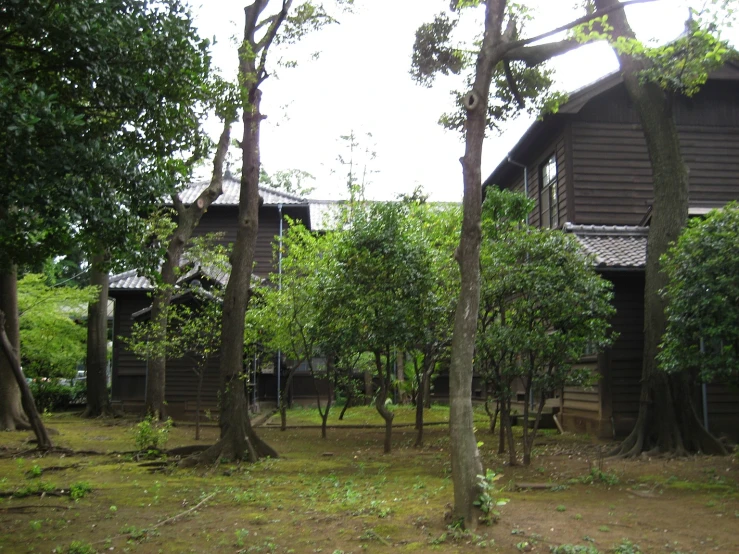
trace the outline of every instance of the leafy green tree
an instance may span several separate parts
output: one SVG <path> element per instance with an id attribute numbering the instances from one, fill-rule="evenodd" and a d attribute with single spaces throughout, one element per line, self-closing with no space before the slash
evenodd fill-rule
<path id="1" fill-rule="evenodd" d="M 416 404 L 416 417 L 415 424 L 417 432 L 415 446 L 420 447 L 423 443 L 423 422 L 424 408 L 429 405 L 432 376 L 440 361 L 448 352 L 451 343 L 453 322 L 459 284 L 459 271 L 454 259 L 454 252 L 461 221 L 461 211 L 458 206 L 427 203 L 418 190 L 412 197 L 404 200 L 410 204 L 410 217 L 418 222 L 425 247 L 428 252 L 429 269 L 432 277 L 431 287 L 426 295 L 418 298 L 417 317 L 421 323 L 421 333 L 413 347 L 409 349 L 412 359 L 413 374 Z"/>
<path id="2" fill-rule="evenodd" d="M 561 41 L 540 43 L 544 39 L 620 8 L 616 6 L 593 12 L 551 31 L 534 37 L 524 38 L 528 15 L 524 5 L 506 0 L 452 0 L 449 11 L 438 15 L 433 22 L 422 26 L 417 30 L 412 63 L 412 74 L 419 83 L 431 87 L 436 74 L 468 72 L 468 91 L 457 95 L 460 110 L 459 116 L 443 117 L 441 123 L 465 133 L 465 154 L 461 160 L 463 171 L 463 219 L 457 258 L 461 274 L 461 289 L 455 317 L 450 370 L 450 421 L 452 472 L 454 484 L 454 518 L 469 528 L 475 528 L 480 514 L 474 503 L 482 491 L 477 476 L 484 474 L 474 433 L 471 394 L 473 358 L 480 296 L 480 263 L 482 188 L 481 160 L 483 143 L 487 129 L 496 127 L 498 121 L 513 116 L 517 110 L 525 108 L 527 100 L 543 106 L 551 103 L 538 101 L 550 82 L 547 75 L 539 66 L 549 59 L 577 47 L 577 42 L 570 37 Z M 483 26 L 477 35 L 466 43 L 455 42 L 455 31 L 464 14 L 477 15 Z M 633 0 L 625 5 L 650 0 Z"/>
<path id="3" fill-rule="evenodd" d="M 260 133 L 260 128 L 264 115 L 261 110 L 262 84 L 269 76 L 268 56 L 274 44 L 293 44 L 309 33 L 337 20 L 323 4 L 308 1 L 296 2 L 292 0 L 255 0 L 245 8 L 244 36 L 238 51 L 239 59 L 238 84 L 243 133 L 240 143 L 243 163 L 239 203 L 239 224 L 231 257 L 232 272 L 225 291 L 223 317 L 220 368 L 222 386 L 220 420 L 221 436 L 218 442 L 200 455 L 187 460 L 185 464 L 210 463 L 220 458 L 255 461 L 266 456 L 277 457 L 277 452 L 256 435 L 249 418 L 244 387 L 239 386 L 243 367 L 245 320 L 249 297 L 259 223 Z M 333 0 L 338 11 L 351 6 L 353 0 Z"/>
<path id="4" fill-rule="evenodd" d="M 28 377 L 36 379 L 68 379 L 74 377 L 78 363 L 85 358 L 86 327 L 82 321 L 87 311 L 87 304 L 97 298 L 97 292 L 94 287 L 79 288 L 74 286 L 48 286 L 46 276 L 38 274 L 27 274 L 18 282 L 18 303 L 20 319 L 20 335 L 22 358 L 25 373 Z"/>
<path id="5" fill-rule="evenodd" d="M 524 386 L 523 431 L 523 465 L 530 465 L 532 447 L 537 433 L 542 411 L 547 397 L 567 384 L 582 384 L 589 377 L 588 373 L 575 369 L 573 365 L 584 353 L 588 346 L 602 348 L 610 343 L 608 318 L 613 315 L 611 283 L 596 274 L 590 259 L 584 255 L 573 238 L 558 231 L 532 228 L 521 224 L 522 206 L 528 207 L 529 202 L 521 196 L 491 188 L 487 192 L 483 212 L 482 305 L 476 358 L 493 385 L 501 408 L 501 420 L 507 436 L 511 466 L 516 464 L 515 446 L 512 437 L 510 413 L 514 381 L 520 381 Z M 530 430 L 530 401 L 534 397 L 536 410 Z"/>
<path id="6" fill-rule="evenodd" d="M 205 154 L 208 142 L 199 125 L 213 95 L 209 82 L 210 62 L 207 42 L 197 36 L 186 7 L 178 0 L 105 2 L 82 0 L 72 3 L 33 0 L 2 3 L 3 34 L 0 38 L 0 89 L 3 102 L 0 111 L 0 143 L 6 155 L 0 182 L 0 242 L 2 285 L 0 307 L 6 313 L 9 338 L 17 337 L 17 318 L 13 302 L 16 264 L 29 264 L 67 250 L 72 243 L 81 244 L 90 257 L 103 253 L 105 247 L 123 244 L 132 223 L 188 174 L 191 162 Z M 0 359 L 0 402 L 3 427 L 12 428 L 24 424 L 16 386 L 11 383 L 8 359 Z M 107 302 L 99 301 L 98 310 L 103 311 Z"/>
<path id="7" fill-rule="evenodd" d="M 662 266 L 669 280 L 662 294 L 667 298 L 667 326 L 659 356 L 660 367 L 670 373 L 696 371 L 703 382 L 721 381 L 736 384 L 739 380 L 739 205 L 733 203 L 719 211 L 713 211 L 703 220 L 692 220 L 679 239 L 662 258 Z"/>
<path id="8" fill-rule="evenodd" d="M 689 174 L 681 152 L 679 135 L 673 112 L 676 96 L 694 94 L 706 80 L 710 71 L 720 66 L 732 52 L 717 34 L 720 24 L 730 22 L 731 1 L 721 0 L 703 4 L 721 9 L 704 13 L 692 11 L 683 36 L 664 47 L 648 48 L 636 39 L 619 0 L 594 0 L 592 5 L 600 11 L 614 9 L 593 33 L 595 38 L 609 39 L 619 59 L 625 88 L 641 122 L 652 167 L 654 195 L 649 231 L 645 281 L 644 344 L 639 414 L 633 430 L 614 453 L 621 456 L 637 456 L 646 451 L 669 452 L 679 454 L 690 452 L 725 453 L 723 446 L 705 430 L 695 412 L 691 382 L 686 373 L 667 374 L 659 370 L 657 360 L 661 341 L 667 325 L 666 314 L 667 298 L 660 296 L 659 291 L 667 285 L 667 276 L 660 266 L 660 258 L 678 238 L 687 221 Z"/>
<path id="9" fill-rule="evenodd" d="M 419 343 L 423 334 L 425 321 L 419 315 L 419 307 L 430 293 L 433 283 L 428 245 L 421 230 L 420 220 L 413 217 L 411 204 L 407 202 L 358 204 L 354 209 L 350 225 L 340 232 L 330 264 L 325 272 L 321 285 L 325 295 L 320 317 L 332 322 L 331 335 L 342 337 L 344 344 L 351 345 L 356 353 L 371 352 L 375 363 L 375 375 L 379 382 L 379 390 L 375 398 L 375 406 L 385 422 L 385 435 L 384 452 L 390 452 L 393 414 L 389 394 L 392 383 L 394 354 L 396 350 L 405 351 Z"/>

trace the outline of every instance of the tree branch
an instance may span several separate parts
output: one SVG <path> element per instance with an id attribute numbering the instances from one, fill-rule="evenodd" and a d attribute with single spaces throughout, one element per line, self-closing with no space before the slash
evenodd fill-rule
<path id="1" fill-rule="evenodd" d="M 530 67 L 540 64 L 554 57 L 564 54 L 583 45 L 574 39 L 567 39 L 562 41 L 518 48 L 507 52 L 504 58 L 505 62 L 514 61 L 523 61 Z"/>
<path id="2" fill-rule="evenodd" d="M 519 108 L 523 109 L 525 106 L 525 102 L 521 95 L 517 84 L 510 67 L 510 63 L 505 59 L 503 62 L 506 79 L 511 92 L 519 107 Z"/>
<path id="3" fill-rule="evenodd" d="M 631 5 L 655 2 L 656 0 L 629 0 L 601 10 L 599 10 L 579 18 L 559 27 L 537 36 L 512 42 L 506 45 L 506 51 L 508 52 L 549 37 L 564 31 L 569 30 L 577 26 L 588 22 L 592 20 L 603 16 Z"/>
<path id="4" fill-rule="evenodd" d="M 266 60 L 269 49 L 275 38 L 280 27 L 286 18 L 293 1 L 294 0 L 282 0 L 282 8 L 277 17 L 270 25 L 266 35 L 257 45 L 255 52 L 261 50 L 260 62 L 257 69 L 258 81 L 257 86 L 267 78 L 266 67 Z"/>

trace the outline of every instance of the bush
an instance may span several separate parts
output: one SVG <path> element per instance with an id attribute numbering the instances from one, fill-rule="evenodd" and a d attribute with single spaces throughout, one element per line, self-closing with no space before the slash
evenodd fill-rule
<path id="1" fill-rule="evenodd" d="M 173 422 L 171 418 L 160 424 L 156 422 L 151 415 L 147 415 L 133 430 L 134 440 L 137 450 L 141 451 L 152 450 L 162 450 L 166 444 Z"/>
<path id="2" fill-rule="evenodd" d="M 32 380 L 29 385 L 37 407 L 38 411 L 62 409 L 85 402 L 86 387 L 84 383 L 78 383 L 74 385 L 67 385 L 60 383 L 56 380 Z"/>

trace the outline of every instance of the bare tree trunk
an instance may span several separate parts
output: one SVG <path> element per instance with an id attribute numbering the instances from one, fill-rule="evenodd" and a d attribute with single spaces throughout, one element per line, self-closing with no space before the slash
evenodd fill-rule
<path id="1" fill-rule="evenodd" d="M 490 406 L 490 402 L 493 397 L 490 393 L 487 393 L 485 401 L 485 411 L 489 418 L 489 428 L 491 434 L 495 434 L 497 420 L 499 413 L 500 409 L 500 405 L 497 399 L 494 411 L 491 411 Z"/>
<path id="2" fill-rule="evenodd" d="M 196 427 L 195 440 L 199 440 L 200 438 L 201 405 L 202 395 L 202 386 L 204 378 L 204 373 L 207 366 L 207 359 L 198 373 L 198 384 L 196 400 Z"/>
<path id="3" fill-rule="evenodd" d="M 363 374 L 364 380 L 365 405 L 369 405 L 374 394 L 372 374 L 369 370 L 365 370 Z"/>
<path id="4" fill-rule="evenodd" d="M 50 439 L 38 413 L 32 394 L 23 374 L 18 356 L 5 330 L 5 316 L 4 312 L 0 311 L 0 344 L 3 354 L 10 363 L 10 366 L 21 394 L 21 400 L 23 409 L 28 416 L 37 441 L 37 448 L 40 450 L 49 450 L 52 446 Z"/>
<path id="5" fill-rule="evenodd" d="M 408 404 L 408 395 L 404 389 L 405 377 L 405 352 L 399 349 L 396 353 L 396 376 L 398 395 L 398 404 Z"/>
<path id="6" fill-rule="evenodd" d="M 293 379 L 295 372 L 303 360 L 300 360 L 290 369 L 284 385 L 280 391 L 280 396 L 278 400 L 278 408 L 280 413 L 281 423 L 280 431 L 286 431 L 286 412 L 288 405 L 288 398 L 291 392 Z"/>
<path id="7" fill-rule="evenodd" d="M 635 428 L 614 454 L 633 457 L 644 451 L 668 452 L 682 454 L 691 451 L 710 453 L 725 453 L 723 446 L 703 428 L 693 407 L 693 396 L 685 376 L 670 377 L 659 369 L 656 359 L 662 337 L 666 328 L 665 301 L 658 292 L 667 284 L 667 278 L 660 268 L 659 259 L 671 242 L 676 241 L 687 220 L 688 210 L 688 170 L 681 155 L 679 136 L 672 112 L 672 100 L 656 83 L 641 81 L 639 73 L 645 67 L 641 61 L 617 52 L 626 89 L 638 113 L 646 141 L 653 174 L 654 200 L 648 238 L 645 287 L 644 342 L 640 407 Z M 613 11 L 609 19 L 615 37 L 634 37 L 623 10 Z M 618 0 L 595 0 L 596 7 L 600 10 L 618 5 Z"/>
<path id="8" fill-rule="evenodd" d="M 529 435 L 524 443 L 524 458 L 523 462 L 525 466 L 529 466 L 531 462 L 531 454 L 539 427 L 543 410 L 546 400 L 544 395 L 542 392 L 538 406 L 533 426 Z"/>
<path id="9" fill-rule="evenodd" d="M 83 417 L 97 417 L 103 415 L 112 415 L 112 410 L 108 393 L 107 380 L 107 344 L 108 332 L 107 317 L 109 276 L 107 270 L 103 269 L 105 258 L 104 254 L 93 255 L 90 271 L 90 285 L 99 287 L 97 302 L 91 302 L 88 307 L 88 313 L 86 375 L 86 390 L 87 406 Z"/>
<path id="10" fill-rule="evenodd" d="M 394 413 L 388 409 L 385 403 L 387 399 L 389 374 L 390 369 L 389 352 L 386 357 L 388 367 L 384 369 L 380 351 L 374 351 L 377 373 L 380 379 L 380 389 L 378 392 L 375 403 L 377 411 L 381 415 L 385 422 L 385 430 L 384 453 L 390 453 L 392 448 L 391 436 L 392 434 L 392 422 L 394 417 Z"/>
<path id="11" fill-rule="evenodd" d="M 449 375 L 450 387 L 450 425 L 452 476 L 454 491 L 453 519 L 468 529 L 475 530 L 481 513 L 474 503 L 481 490 L 476 476 L 483 473 L 473 425 L 472 390 L 473 360 L 480 296 L 480 258 L 482 189 L 481 166 L 482 148 L 487 126 L 487 111 L 493 70 L 502 57 L 499 47 L 502 41 L 502 30 L 506 2 L 490 0 L 486 1 L 485 30 L 476 63 L 475 76 L 472 88 L 463 99 L 466 115 L 465 155 L 461 160 L 463 171 L 463 218 L 461 235 L 456 257 L 460 267 L 461 285 L 454 322 Z"/>
<path id="12" fill-rule="evenodd" d="M 177 227 L 170 238 L 161 272 L 162 284 L 154 295 L 151 312 L 152 334 L 151 340 L 162 344 L 167 340 L 168 326 L 168 311 L 177 277 L 177 273 L 185 248 L 202 216 L 213 202 L 222 194 L 223 166 L 230 142 L 231 121 L 226 118 L 214 159 L 214 167 L 210 183 L 190 206 L 185 206 L 176 194 L 171 197 L 177 213 Z M 166 353 L 162 351 L 161 355 L 151 357 L 148 362 L 145 407 L 148 414 L 156 415 L 160 419 L 166 419 Z"/>
<path id="13" fill-rule="evenodd" d="M 0 351 L 0 430 L 27 430 L 31 428 L 28 419 L 24 413 L 21 401 L 21 394 L 11 364 L 11 360 Z M 20 350 L 18 310 L 17 301 L 17 267 L 13 265 L 0 273 L 0 310 L 6 314 L 6 319 L 4 329 L 14 352 L 19 356 Z"/>
<path id="14" fill-rule="evenodd" d="M 338 419 L 343 420 L 345 413 L 349 407 L 354 397 L 353 390 L 349 392 L 349 393 L 345 403 L 341 411 Z"/>
<path id="15" fill-rule="evenodd" d="M 413 446 L 418 447 L 423 446 L 424 434 L 424 410 L 427 397 L 430 393 L 430 378 L 434 368 L 435 360 L 432 360 L 426 364 L 425 359 L 421 374 L 421 382 L 418 388 L 416 402 L 416 414 L 415 427 L 417 430 L 416 440 Z"/>

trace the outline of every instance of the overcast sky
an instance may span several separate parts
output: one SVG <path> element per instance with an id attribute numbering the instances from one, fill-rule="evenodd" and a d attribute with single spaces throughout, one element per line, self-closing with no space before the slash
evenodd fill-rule
<path id="1" fill-rule="evenodd" d="M 276 74 L 265 82 L 262 109 L 267 118 L 263 123 L 261 149 L 263 167 L 269 172 L 293 168 L 307 171 L 316 177 L 314 198 L 338 198 L 346 195 L 345 178 L 336 159 L 340 154 L 347 158 L 346 147 L 338 137 L 354 132 L 377 155 L 369 164 L 368 198 L 391 199 L 420 185 L 435 200 L 456 201 L 462 198 L 462 178 L 459 160 L 464 148 L 460 135 L 443 129 L 437 122 L 441 114 L 454 108 L 449 92 L 457 85 L 452 79 L 440 80 L 431 90 L 414 84 L 408 72 L 416 28 L 450 5 L 448 0 L 356 0 L 356 13 L 342 16 L 341 24 L 328 27 L 271 56 L 272 62 L 282 59 L 299 61 L 296 69 L 276 68 Z M 226 76 L 235 77 L 237 61 L 236 42 L 243 24 L 243 2 L 232 0 L 192 0 L 197 25 L 203 37 L 215 37 L 214 62 Z M 587 46 L 561 57 L 552 64 L 556 71 L 556 88 L 570 92 L 618 68 L 615 56 L 605 44 Z M 628 18 L 641 40 L 668 41 L 681 33 L 688 13 L 685 0 L 663 0 L 627 9 Z M 581 14 L 572 8 L 577 0 L 534 0 L 526 3 L 537 8 L 531 25 L 529 37 L 565 23 Z M 488 137 L 483 152 L 483 176 L 493 171 L 532 121 L 523 116 L 508 125 L 503 135 Z M 739 31 L 735 28 L 723 36 L 739 45 Z M 214 139 L 220 131 L 217 120 L 208 124 Z M 321 52 L 317 61 L 310 58 L 313 52 Z M 234 129 L 234 136 L 240 136 L 241 129 Z"/>

